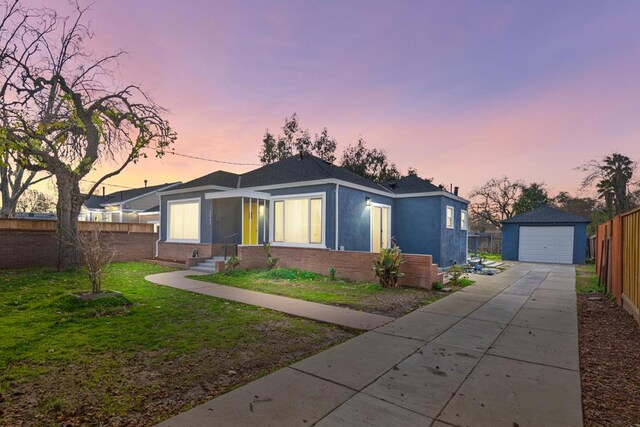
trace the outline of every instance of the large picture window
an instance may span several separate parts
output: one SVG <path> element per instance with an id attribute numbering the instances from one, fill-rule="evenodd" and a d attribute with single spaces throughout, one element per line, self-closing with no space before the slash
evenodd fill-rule
<path id="1" fill-rule="evenodd" d="M 190 200 L 172 201 L 168 202 L 168 240 L 179 242 L 200 242 L 200 231 L 199 227 L 200 221 L 200 199 L 188 199 Z"/>
<path id="2" fill-rule="evenodd" d="M 323 197 L 305 197 L 303 198 L 290 198 L 274 201 L 274 231 L 273 238 L 274 242 L 290 243 L 297 244 L 321 244 L 323 240 Z"/>

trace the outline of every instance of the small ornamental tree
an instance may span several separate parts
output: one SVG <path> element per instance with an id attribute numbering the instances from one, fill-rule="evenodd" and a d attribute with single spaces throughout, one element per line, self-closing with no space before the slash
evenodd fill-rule
<path id="1" fill-rule="evenodd" d="M 112 237 L 111 233 L 105 232 L 101 223 L 94 223 L 91 231 L 78 233 L 76 237 L 76 245 L 84 259 L 88 274 L 92 287 L 92 294 L 96 295 L 102 293 L 102 279 L 104 271 L 110 264 L 115 254 Z"/>

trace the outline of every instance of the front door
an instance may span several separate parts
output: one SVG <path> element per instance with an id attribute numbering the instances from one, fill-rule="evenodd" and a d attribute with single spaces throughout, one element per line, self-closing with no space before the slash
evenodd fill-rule
<path id="1" fill-rule="evenodd" d="M 373 205 L 371 208 L 371 252 L 380 253 L 381 248 L 390 248 L 390 215 L 391 209 L 389 206 L 379 205 Z"/>
<path id="2" fill-rule="evenodd" d="M 258 199 L 245 200 L 243 204 L 243 220 L 242 243 L 244 245 L 256 245 L 258 242 L 258 215 L 259 217 Z"/>

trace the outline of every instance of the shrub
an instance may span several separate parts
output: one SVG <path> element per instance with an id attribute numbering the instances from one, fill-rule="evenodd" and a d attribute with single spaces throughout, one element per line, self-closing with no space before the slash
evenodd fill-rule
<path id="1" fill-rule="evenodd" d="M 460 287 L 464 287 L 469 286 L 475 283 L 473 280 L 466 278 L 463 277 L 458 280 L 458 283 Z"/>
<path id="2" fill-rule="evenodd" d="M 329 268 L 328 272 L 329 274 L 329 280 L 334 281 L 336 280 L 336 269 L 334 268 Z"/>
<path id="3" fill-rule="evenodd" d="M 395 245 L 391 249 L 382 248 L 378 259 L 374 260 L 374 264 L 373 268 L 381 286 L 386 288 L 393 287 L 397 287 L 399 280 L 404 274 L 399 271 L 401 265 L 405 262 L 402 257 L 400 248 Z"/>
<path id="4" fill-rule="evenodd" d="M 110 264 L 115 254 L 111 234 L 103 231 L 103 226 L 98 223 L 90 231 L 78 233 L 76 240 L 76 245 L 82 254 L 84 258 L 92 288 L 92 294 L 100 294 L 102 291 L 102 275 L 104 271 Z"/>
<path id="5" fill-rule="evenodd" d="M 435 281 L 432 285 L 432 289 L 434 290 L 438 290 L 438 291 L 443 289 L 443 287 L 444 287 L 442 283 L 438 281 Z"/>
<path id="6" fill-rule="evenodd" d="M 467 277 L 465 273 L 464 267 L 460 265 L 455 264 L 445 271 L 445 275 L 450 281 L 453 286 L 460 286 L 460 279 L 466 279 Z"/>
<path id="7" fill-rule="evenodd" d="M 278 258 L 275 258 L 271 256 L 270 249 L 271 245 L 270 244 L 265 242 L 263 246 L 265 253 L 267 259 L 266 260 L 268 270 L 271 270 L 275 268 L 278 262 Z"/>
<path id="8" fill-rule="evenodd" d="M 225 272 L 224 272 L 226 275 L 230 275 L 238 267 L 240 263 L 240 259 L 236 256 L 231 256 L 226 259 L 225 264 Z"/>

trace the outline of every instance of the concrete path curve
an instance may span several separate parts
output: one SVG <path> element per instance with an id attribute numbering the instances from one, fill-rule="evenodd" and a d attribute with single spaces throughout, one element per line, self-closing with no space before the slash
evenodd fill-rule
<path id="1" fill-rule="evenodd" d="M 356 426 L 582 426 L 582 413 L 574 266 L 519 264 L 496 276 L 478 276 L 476 285 L 464 289 L 394 321 L 257 380 L 163 422 L 161 426 Z"/>
<path id="2" fill-rule="evenodd" d="M 186 270 L 181 270 L 172 272 L 150 275 L 144 278 L 153 283 L 233 301 L 266 308 L 296 316 L 359 330 L 372 330 L 394 320 L 392 317 L 368 313 L 350 309 L 311 302 L 302 300 L 226 286 L 190 279 L 184 276 L 207 274 Z"/>

